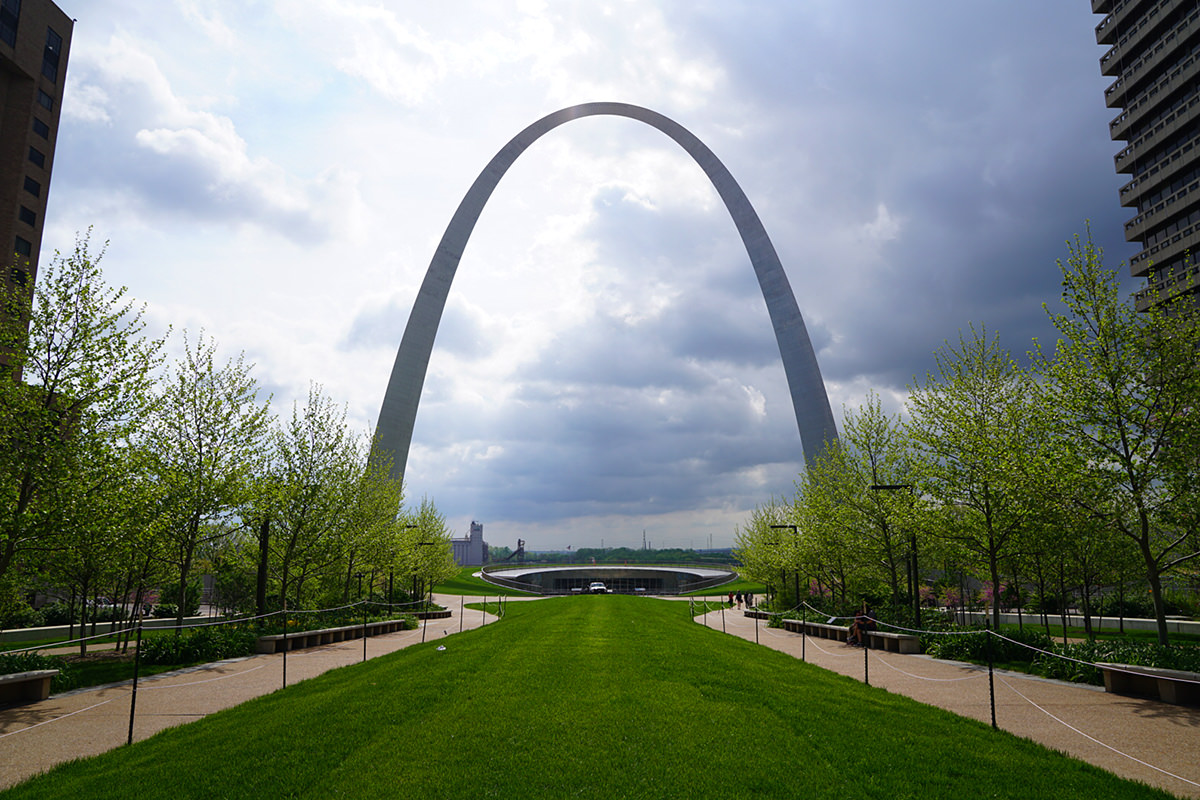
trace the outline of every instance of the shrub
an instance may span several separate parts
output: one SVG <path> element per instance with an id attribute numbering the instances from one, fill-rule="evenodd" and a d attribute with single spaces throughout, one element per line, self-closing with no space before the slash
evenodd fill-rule
<path id="1" fill-rule="evenodd" d="M 217 625 L 183 632 L 179 634 L 165 633 L 143 638 L 141 658 L 147 664 L 169 665 L 208 662 L 254 654 L 258 634 L 254 629 L 246 627 Z"/>
<path id="2" fill-rule="evenodd" d="M 26 604 L 22 603 L 8 609 L 0 621 L 0 628 L 27 628 L 44 626 L 45 622 L 43 614 Z"/>
<path id="3" fill-rule="evenodd" d="M 59 674 L 52 680 L 51 687 L 54 692 L 64 691 L 74 688 L 72 670 L 66 661 L 58 656 L 48 656 L 30 652 L 24 653 L 0 653 L 0 674 L 9 674 L 39 670 L 54 669 L 59 670 Z"/>
<path id="4" fill-rule="evenodd" d="M 989 636 L 992 661 L 1033 663 L 1038 655 L 1032 648 L 1047 650 L 1051 648 L 1051 641 L 1043 631 L 1029 628 L 1023 631 L 1003 630 L 1004 639 L 994 636 L 979 628 L 966 633 L 959 632 L 944 634 L 929 633 L 921 635 L 922 647 L 927 654 L 943 659 L 986 662 L 988 657 Z"/>
<path id="5" fill-rule="evenodd" d="M 40 610 L 44 620 L 44 624 L 50 626 L 70 624 L 71 620 L 70 606 L 64 602 L 56 601 L 56 602 L 45 605 Z"/>

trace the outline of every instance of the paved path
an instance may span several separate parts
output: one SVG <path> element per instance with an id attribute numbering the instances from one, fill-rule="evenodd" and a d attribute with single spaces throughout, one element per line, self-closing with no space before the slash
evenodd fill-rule
<path id="1" fill-rule="evenodd" d="M 1145 782 L 1184 797 L 1200 798 L 1200 709 L 1105 693 L 1102 688 L 1043 679 L 1017 673 L 997 671 L 995 675 L 996 721 L 1000 728 L 1066 753 L 1121 776 Z M 869 649 L 866 668 L 869 684 L 991 724 L 987 668 L 913 655 L 902 655 Z M 714 611 L 696 619 L 699 623 L 792 655 L 819 666 L 861 680 L 864 676 L 864 651 L 835 641 L 805 637 L 747 618 L 741 611 Z"/>
<path id="2" fill-rule="evenodd" d="M 1042 743 L 1120 775 L 1156 785 L 1181 796 L 1200 799 L 1200 710 L 1104 693 L 1101 689 L 998 672 L 995 681 L 997 722 L 1002 729 Z M 43 702 L 0 711 L 0 788 L 6 787 L 66 760 L 98 754 L 125 743 L 129 724 L 130 686 L 126 684 L 57 695 Z M 139 741 L 162 729 L 190 721 L 278 689 L 282 684 L 283 655 L 264 655 L 144 678 L 139 683 L 134 739 Z M 870 683 L 977 720 L 990 722 L 986 669 L 915 656 L 871 651 L 867 654 Z M 861 681 L 863 677 L 863 650 L 824 640 L 817 640 L 759 624 L 738 612 L 712 612 L 697 622 L 773 648 Z M 286 667 L 290 684 L 363 659 L 363 640 L 350 641 L 288 654 Z M 455 613 L 451 619 L 429 621 L 424 632 L 430 641 L 495 620 L 469 608 L 460 619 L 460 597 L 446 595 L 435 600 Z M 367 657 L 377 657 L 421 641 L 421 629 L 367 639 Z"/>
<path id="3" fill-rule="evenodd" d="M 125 683 L 55 695 L 46 701 L 0 710 L 0 790 L 67 760 L 95 755 L 125 744 L 129 733 L 131 683 Z M 139 681 L 133 739 L 138 742 L 165 728 L 185 723 L 282 688 L 284 655 L 274 654 L 237 659 L 143 678 Z M 363 639 L 356 639 L 287 654 L 287 683 L 291 685 L 334 668 L 363 661 Z M 424 631 L 427 641 L 431 641 L 495 620 L 494 616 L 467 608 L 460 617 L 460 596 L 443 596 L 434 601 L 453 611 L 452 618 L 426 621 Z M 422 641 L 422 629 L 367 638 L 366 655 L 371 659 Z M 480 602 L 483 598 L 466 597 L 465 603 Z"/>

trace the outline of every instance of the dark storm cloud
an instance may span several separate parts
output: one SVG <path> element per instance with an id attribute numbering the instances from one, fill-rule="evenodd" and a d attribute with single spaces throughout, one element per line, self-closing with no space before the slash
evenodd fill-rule
<path id="1" fill-rule="evenodd" d="M 1067 256 L 1064 240 L 1083 229 L 1086 218 L 1115 262 L 1132 251 L 1121 240 L 1121 222 L 1129 214 L 1118 207 L 1111 156 L 1117 148 L 1106 135 L 1110 111 L 1105 109 L 1092 27 L 1098 19 L 1073 4 L 1030 2 L 1007 3 L 801 4 L 755 4 L 756 12 L 716 4 L 679 18 L 697 44 L 720 54 L 740 105 L 754 115 L 752 151 L 774 153 L 754 164 L 750 180 L 779 207 L 806 210 L 807 225 L 768 225 L 782 252 L 802 254 L 821 242 L 793 236 L 857 216 L 863 218 L 881 202 L 900 223 L 896 239 L 880 244 L 877 263 L 847 281 L 834 274 L 825 291 L 792 261 L 787 266 L 799 293 L 821 295 L 812 310 L 816 318 L 836 332 L 836 344 L 818 345 L 825 378 L 841 382 L 861 376 L 898 388 L 930 367 L 932 350 L 972 322 L 1000 332 L 1006 344 L 1019 353 L 1050 331 L 1041 303 L 1057 303 L 1059 283 L 1054 259 Z"/>

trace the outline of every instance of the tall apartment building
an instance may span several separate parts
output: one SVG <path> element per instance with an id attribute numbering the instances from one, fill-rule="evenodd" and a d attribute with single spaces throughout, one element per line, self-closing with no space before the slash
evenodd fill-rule
<path id="1" fill-rule="evenodd" d="M 1104 92 L 1107 106 L 1121 111 L 1110 123 L 1111 138 L 1127 143 L 1114 157 L 1116 171 L 1130 178 L 1120 189 L 1120 203 L 1135 213 L 1125 225 L 1126 239 L 1141 246 L 1130 262 L 1131 275 L 1147 279 L 1147 287 L 1137 296 L 1138 308 L 1146 308 L 1152 295 L 1164 300 L 1182 294 L 1200 299 L 1200 137 L 1200 0 L 1092 0 L 1093 12 L 1106 14 L 1095 30 L 1098 44 L 1110 46 L 1100 60 L 1102 74 L 1115 80 Z"/>
<path id="2" fill-rule="evenodd" d="M 6 283 L 23 285 L 35 280 L 59 121 L 73 21 L 49 0 L 0 0 L 0 246 Z"/>

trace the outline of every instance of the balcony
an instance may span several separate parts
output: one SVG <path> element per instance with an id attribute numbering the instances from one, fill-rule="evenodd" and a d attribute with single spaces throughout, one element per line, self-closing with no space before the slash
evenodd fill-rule
<path id="1" fill-rule="evenodd" d="M 1140 151 L 1144 153 L 1152 148 L 1158 143 L 1166 140 L 1186 127 L 1192 127 L 1200 114 L 1200 94 L 1192 97 L 1186 105 L 1182 106 L 1166 116 L 1128 145 L 1114 156 L 1115 169 L 1119 173 L 1132 169 L 1132 160 L 1136 152 Z"/>
<path id="2" fill-rule="evenodd" d="M 1129 139 L 1129 130 L 1135 121 L 1155 107 L 1153 101 L 1167 97 L 1172 91 L 1195 77 L 1200 70 L 1200 54 L 1193 53 L 1177 64 L 1134 99 L 1129 102 L 1124 111 L 1109 123 L 1111 137 L 1115 140 Z"/>
<path id="3" fill-rule="evenodd" d="M 1102 74 L 1113 75 L 1122 69 L 1122 63 L 1127 57 L 1153 51 L 1161 41 L 1150 44 L 1156 38 L 1164 38 L 1163 30 L 1175 14 L 1188 0 L 1160 0 L 1147 6 L 1134 2 L 1128 2 L 1109 15 L 1102 25 L 1109 24 L 1107 30 L 1110 34 L 1105 41 L 1100 41 L 1098 28 L 1098 42 L 1113 45 L 1100 60 Z M 1135 17 L 1135 11 L 1141 14 Z"/>
<path id="4" fill-rule="evenodd" d="M 1165 212 L 1174 211 L 1178 204 L 1190 199 L 1192 205 L 1200 201 L 1200 179 L 1196 179 L 1132 219 L 1125 223 L 1124 230 L 1127 241 L 1140 241 L 1148 231 Z"/>

